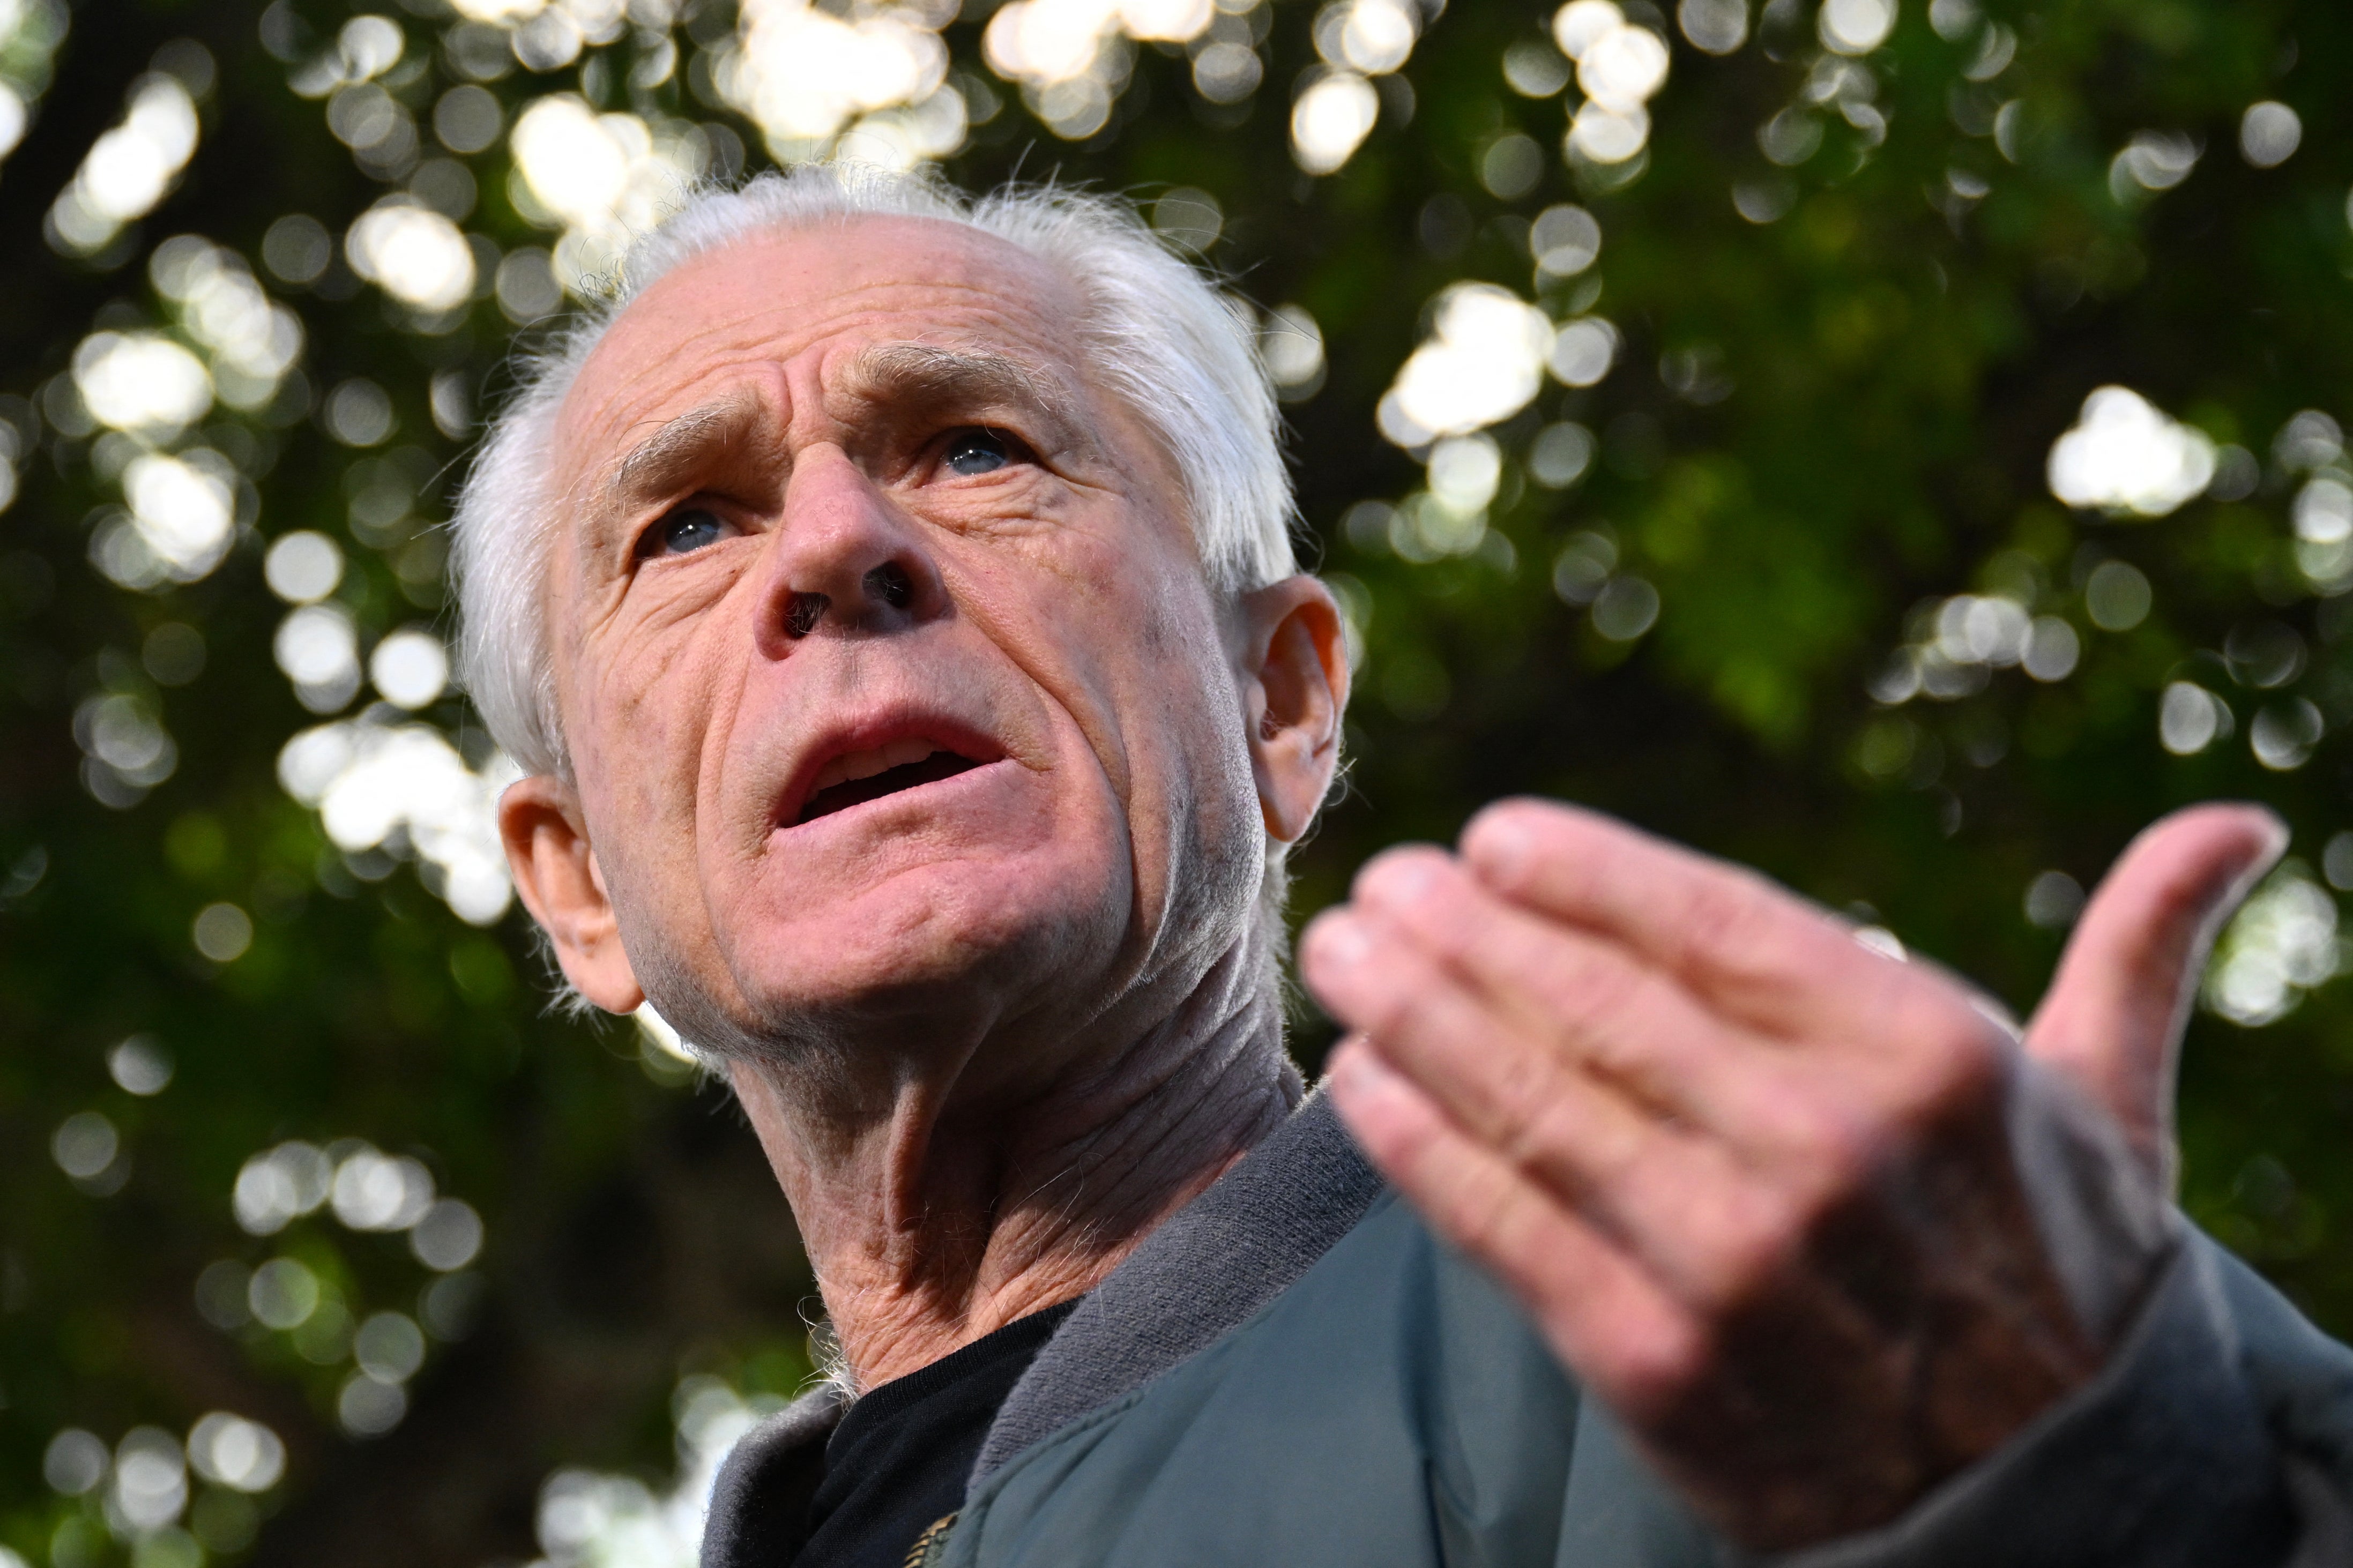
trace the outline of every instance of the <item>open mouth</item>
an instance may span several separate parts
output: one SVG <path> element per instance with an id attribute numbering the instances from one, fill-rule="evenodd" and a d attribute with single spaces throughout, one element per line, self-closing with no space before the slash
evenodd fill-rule
<path id="1" fill-rule="evenodd" d="M 944 780 L 985 764 L 923 740 L 898 741 L 878 750 L 849 752 L 832 758 L 819 770 L 806 802 L 794 822 L 797 825 L 889 795 Z"/>

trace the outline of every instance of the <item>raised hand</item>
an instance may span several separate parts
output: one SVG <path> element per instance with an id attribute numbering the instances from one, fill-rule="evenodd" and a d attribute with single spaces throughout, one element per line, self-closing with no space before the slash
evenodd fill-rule
<path id="1" fill-rule="evenodd" d="M 1702 1510 L 1747 1547 L 1785 1549 L 1886 1521 L 2096 1373 L 2125 1302 L 2158 1263 L 2162 1231 L 2098 1222 L 2102 1196 L 2059 1189 L 2085 1183 L 2156 1213 L 2169 1192 L 2171 1074 L 2184 1009 L 2215 927 L 2284 842 L 2276 821 L 2254 807 L 2205 806 L 2170 817 L 2137 840 L 2088 908 L 2022 1049 L 2000 1014 L 1947 974 L 1862 948 L 1839 921 L 1762 879 L 1574 808 L 1523 800 L 1490 807 L 1465 830 L 1458 853 L 1408 847 L 1379 856 L 1302 941 L 1303 977 L 1352 1035 L 1334 1056 L 1331 1091 L 1362 1144 L 1436 1228 L 1490 1268 L 1523 1300 L 1554 1347 Z M 2032 1138 L 2105 1118 L 2057 1166 L 2021 1156 Z M 2088 1206 L 2091 1223 L 2052 1229 L 2049 1217 Z M 2052 1256 L 2052 1233 L 2102 1256 Z M 2085 1279 L 2116 1286 L 2094 1303 Z"/>

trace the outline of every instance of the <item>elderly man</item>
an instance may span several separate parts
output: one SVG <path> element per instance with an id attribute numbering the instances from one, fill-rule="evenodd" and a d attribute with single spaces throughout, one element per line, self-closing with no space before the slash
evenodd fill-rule
<path id="1" fill-rule="evenodd" d="M 530 772 L 500 808 L 516 879 L 573 988 L 613 1013 L 651 1001 L 728 1076 L 792 1202 L 840 1349 L 837 1375 L 743 1444 L 716 1489 L 704 1560 L 736 1565 L 1698 1564 L 1763 1555 L 1802 1563 L 2295 1563 L 2353 1561 L 2353 1362 L 2170 1207 L 2169 1078 L 2185 997 L 2215 923 L 2282 844 L 2265 814 L 2208 806 L 2144 835 L 2088 910 L 2050 996 L 2024 1035 L 1951 978 L 1862 946 L 1834 920 L 1761 881 L 1568 807 L 1521 801 L 1480 813 L 1457 846 L 1385 854 L 1303 939 L 1303 978 L 1352 1033 L 1311 1095 L 1283 1055 L 1282 867 L 1332 783 L 1349 678 L 1333 597 L 1293 565 L 1274 409 L 1243 328 L 1203 280 L 1113 205 L 1036 190 L 976 201 L 900 177 L 813 167 L 699 197 L 631 254 L 613 303 L 553 348 L 493 430 L 458 510 L 470 685 L 492 729 Z"/>

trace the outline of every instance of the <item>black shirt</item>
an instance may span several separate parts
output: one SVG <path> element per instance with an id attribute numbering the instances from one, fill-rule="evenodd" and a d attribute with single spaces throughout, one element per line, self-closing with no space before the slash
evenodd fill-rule
<path id="1" fill-rule="evenodd" d="M 997 1413 L 1036 1354 L 1077 1303 L 1073 1300 L 1018 1320 L 930 1364 L 876 1388 L 853 1404 L 826 1445 L 825 1475 L 809 1504 L 809 1534 L 792 1568 L 904 1568 L 912 1551 L 930 1528 L 962 1508 L 967 1479 Z"/>

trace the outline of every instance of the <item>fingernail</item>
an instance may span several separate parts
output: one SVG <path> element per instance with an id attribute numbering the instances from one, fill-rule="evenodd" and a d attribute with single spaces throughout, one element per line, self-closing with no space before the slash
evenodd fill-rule
<path id="1" fill-rule="evenodd" d="M 1348 1096 L 1361 1098 L 1384 1090 L 1396 1082 L 1398 1077 L 1378 1057 L 1369 1045 L 1357 1038 L 1336 1052 L 1331 1069 L 1331 1076 L 1338 1091 Z"/>
<path id="2" fill-rule="evenodd" d="M 1520 880 L 1535 855 L 1535 836 L 1512 814 L 1495 814 L 1480 818 L 1466 836 L 1465 853 L 1482 871 L 1506 883 Z"/>
<path id="3" fill-rule="evenodd" d="M 1315 963 L 1339 968 L 1352 968 L 1361 963 L 1369 952 L 1371 942 L 1359 921 L 1344 913 L 1332 913 L 1320 918 L 1309 932 L 1310 957 Z"/>
<path id="4" fill-rule="evenodd" d="M 1364 893 L 1375 901 L 1401 905 L 1419 904 L 1430 897 L 1440 876 L 1440 864 L 1426 851 L 1394 855 L 1377 862 L 1365 880 Z"/>

